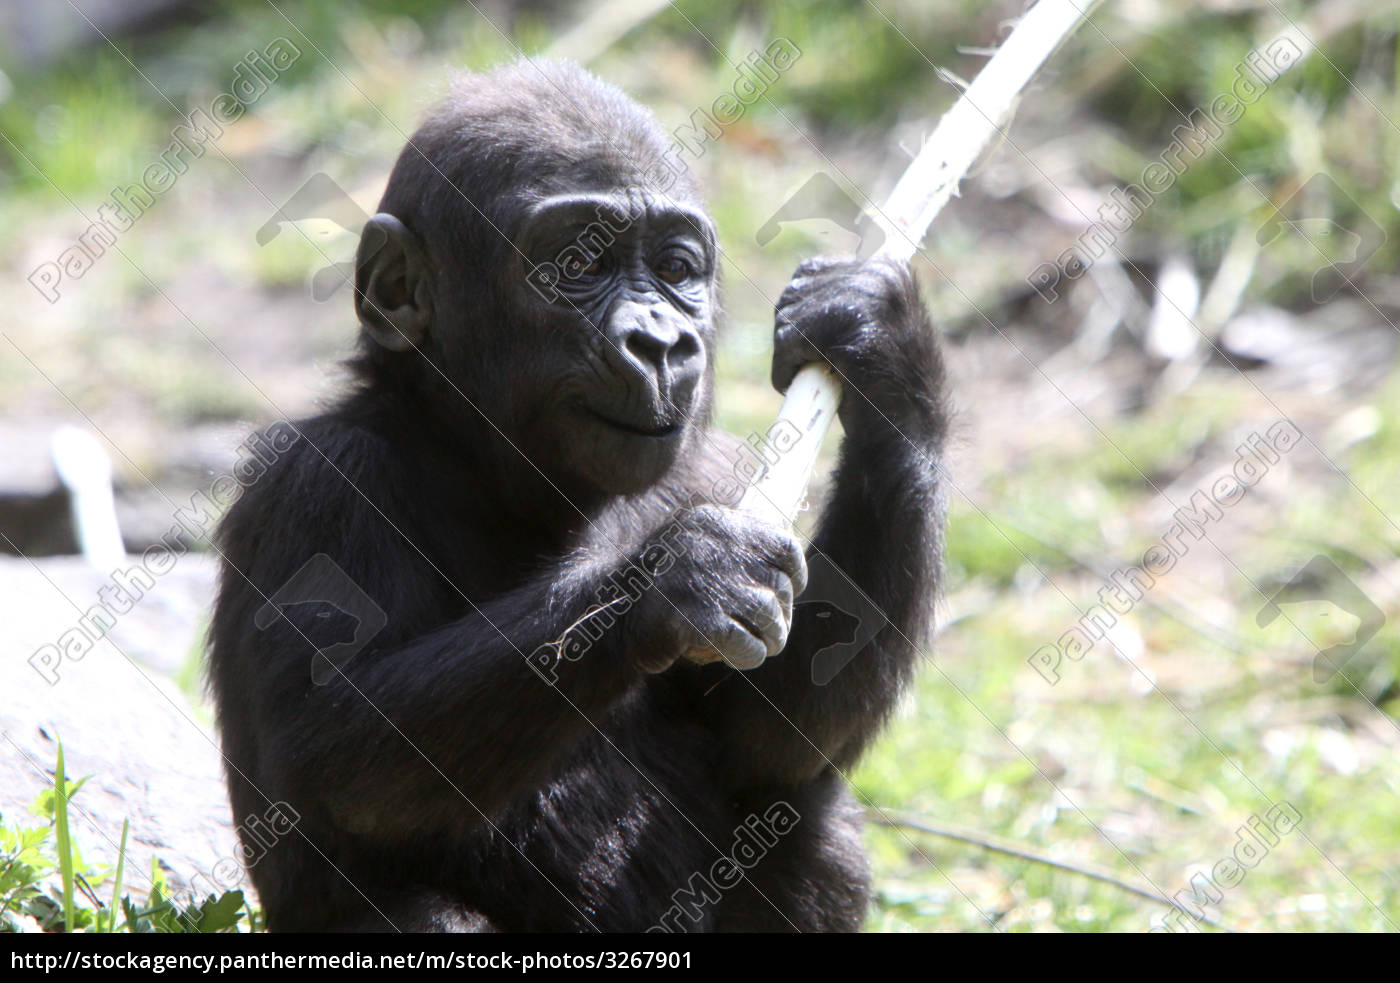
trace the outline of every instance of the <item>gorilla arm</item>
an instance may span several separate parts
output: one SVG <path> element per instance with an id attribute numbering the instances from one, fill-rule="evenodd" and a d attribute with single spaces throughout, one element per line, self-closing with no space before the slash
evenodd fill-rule
<path id="1" fill-rule="evenodd" d="M 215 688 L 249 694 L 236 704 L 223 706 L 223 716 L 249 714 L 261 761 L 272 788 L 297 790 L 297 801 L 325 808 L 337 824 L 352 830 L 402 832 L 483 821 L 541 782 L 552 763 L 646 673 L 630 656 L 623 631 L 603 631 L 588 651 L 555 660 L 567 629 L 596 607 L 599 588 L 618 565 L 599 556 L 576 554 L 552 561 L 520 586 L 472 606 L 459 598 L 460 618 L 436 625 L 421 612 L 437 609 L 441 591 L 453 592 L 379 512 L 318 461 L 298 460 L 277 480 L 308 490 L 319 501 L 319 551 L 327 554 L 388 616 L 383 632 L 316 686 L 310 676 L 317 648 L 328 645 L 327 626 L 299 604 L 260 632 L 253 629 L 254 613 L 293 570 L 259 543 L 279 538 L 276 523 L 300 521 L 295 515 L 272 520 L 261 507 L 263 486 L 252 488 L 229 515 L 223 535 L 231 569 L 225 575 L 225 595 L 211 632 L 225 658 L 216 664 Z M 269 485 L 266 504 L 286 498 Z"/>
<path id="2" fill-rule="evenodd" d="M 831 493 L 807 554 L 812 581 L 797 605 L 787 646 L 776 658 L 712 690 L 710 711 L 721 728 L 735 786 L 809 782 L 831 763 L 843 769 L 853 764 L 890 712 L 914 667 L 930 626 L 940 561 L 945 491 L 942 482 L 942 454 L 947 425 L 941 356 L 913 279 L 904 264 L 876 260 L 865 264 L 819 261 L 802 265 L 779 302 L 773 373 L 775 386 L 785 390 L 800 365 L 817 360 L 831 364 L 844 384 L 840 414 L 845 435 Z M 843 642 L 836 619 L 821 617 L 820 606 L 801 601 L 858 597 L 878 611 L 879 631 L 833 676 L 819 661 L 822 652 Z M 721 675 L 733 671 L 718 666 L 707 671 Z"/>
<path id="3" fill-rule="evenodd" d="M 781 647 L 792 598 L 806 578 L 801 553 L 793 537 L 729 510 L 706 507 L 689 511 L 683 524 L 669 520 L 646 541 L 670 540 L 668 568 L 659 570 L 644 546 L 591 545 L 542 563 L 528 580 L 471 604 L 410 543 L 442 538 L 415 534 L 401 516 L 413 513 L 409 500 L 370 503 L 351 485 L 357 475 L 393 471 L 383 440 L 337 431 L 316 434 L 309 443 L 328 449 L 335 468 L 308 448 L 250 489 L 231 511 L 221 533 L 230 565 L 213 627 L 216 691 L 247 694 L 236 702 L 221 700 L 222 716 L 242 718 L 236 732 L 257 734 L 257 753 L 272 790 L 296 790 L 297 801 L 324 808 L 336 824 L 351 831 L 413 832 L 482 821 L 542 785 L 571 747 L 647 674 L 665 670 L 702 637 L 738 664 L 751 664 Z M 276 620 L 255 631 L 255 614 L 292 574 L 294 563 L 265 545 L 291 536 L 291 525 L 309 553 L 326 553 L 387 615 L 386 627 L 364 649 L 313 684 L 313 658 L 334 640 L 307 604 L 284 607 Z M 462 612 L 445 624 L 431 613 L 446 609 Z M 769 628 L 757 637 L 743 626 L 759 623 Z"/>

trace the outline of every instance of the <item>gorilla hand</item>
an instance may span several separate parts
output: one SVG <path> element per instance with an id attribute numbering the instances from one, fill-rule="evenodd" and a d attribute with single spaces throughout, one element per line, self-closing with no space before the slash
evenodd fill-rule
<path id="1" fill-rule="evenodd" d="M 654 579 L 654 588 L 642 595 L 630 620 L 634 637 L 630 650 L 637 653 L 640 666 L 649 672 L 661 672 L 681 656 L 702 664 L 722 660 L 736 669 L 752 669 L 783 649 L 791 625 L 793 599 L 806 587 L 807 571 L 803 550 L 792 533 L 736 510 L 709 505 L 679 511 L 653 543 L 663 543 L 666 548 L 648 547 L 643 565 Z"/>
<path id="2" fill-rule="evenodd" d="M 877 258 L 866 262 L 824 258 L 801 263 L 777 304 L 772 380 L 778 391 L 785 391 L 798 370 L 807 363 L 826 362 L 835 369 L 844 389 L 839 414 L 848 433 L 872 427 L 922 431 L 940 417 L 938 401 L 943 377 L 934 334 L 923 308 L 916 282 L 906 263 Z"/>

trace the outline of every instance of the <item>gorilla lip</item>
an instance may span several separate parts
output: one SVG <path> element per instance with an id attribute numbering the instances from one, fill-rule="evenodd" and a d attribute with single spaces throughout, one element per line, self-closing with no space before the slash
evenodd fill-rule
<path id="1" fill-rule="evenodd" d="M 680 430 L 679 424 L 674 423 L 641 425 L 621 421 L 590 409 L 589 413 L 597 419 L 614 428 L 635 435 L 655 439 L 669 438 Z"/>

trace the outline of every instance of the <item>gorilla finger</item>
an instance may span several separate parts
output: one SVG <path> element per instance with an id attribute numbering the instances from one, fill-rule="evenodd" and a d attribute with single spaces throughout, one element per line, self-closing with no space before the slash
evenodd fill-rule
<path id="1" fill-rule="evenodd" d="M 697 644 L 689 647 L 682 652 L 682 658 L 697 665 L 707 665 L 717 662 L 724 661 L 720 653 L 708 644 Z"/>
<path id="2" fill-rule="evenodd" d="M 765 546 L 764 559 L 767 564 L 778 572 L 781 577 L 788 582 L 787 587 L 794 597 L 801 594 L 805 589 L 808 581 L 808 569 L 804 549 L 796 536 L 786 533 L 779 533 Z"/>
<path id="3" fill-rule="evenodd" d="M 782 335 L 775 340 L 775 354 L 772 362 L 771 379 L 773 386 L 780 392 L 785 392 L 799 369 L 805 365 L 816 362 L 826 362 L 825 358 L 815 346 L 805 338 L 794 333 Z"/>
<path id="4" fill-rule="evenodd" d="M 774 576 L 773 590 L 790 624 L 791 618 L 791 612 L 795 597 L 793 581 L 787 574 L 779 573 Z"/>
<path id="5" fill-rule="evenodd" d="M 709 641 L 725 662 L 732 667 L 739 670 L 750 670 L 762 664 L 769 654 L 767 645 L 743 625 L 737 622 L 731 622 L 730 626 L 710 635 Z"/>
<path id="6" fill-rule="evenodd" d="M 766 656 L 771 657 L 777 655 L 785 647 L 791 623 L 791 607 L 784 607 L 777 595 L 769 593 L 762 602 L 760 607 L 753 611 L 751 619 L 759 631 L 759 636 L 766 648 Z"/>
<path id="7" fill-rule="evenodd" d="M 796 278 L 788 284 L 780 295 L 775 305 L 775 312 L 780 312 L 798 302 L 803 296 L 802 286 L 804 282 L 800 278 Z"/>
<path id="8" fill-rule="evenodd" d="M 794 596 L 799 596 L 804 592 L 808 582 L 809 572 L 804 549 L 795 537 L 788 537 L 785 556 L 780 568 L 790 579 Z"/>
<path id="9" fill-rule="evenodd" d="M 755 588 L 744 593 L 733 605 L 730 616 L 732 620 L 746 629 L 750 635 L 761 642 L 768 656 L 775 655 L 785 644 L 791 620 L 790 610 L 785 610 L 777 594 L 771 590 Z"/>

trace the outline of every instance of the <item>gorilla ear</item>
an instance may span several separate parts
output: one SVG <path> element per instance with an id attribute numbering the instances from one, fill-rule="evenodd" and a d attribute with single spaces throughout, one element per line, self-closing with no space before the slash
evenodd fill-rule
<path id="1" fill-rule="evenodd" d="M 357 251 L 355 266 L 355 309 L 359 321 L 377 343 L 393 351 L 406 351 L 419 345 L 426 337 L 431 318 L 427 259 L 415 236 L 400 220 L 391 214 L 378 213 L 365 224 Z"/>

